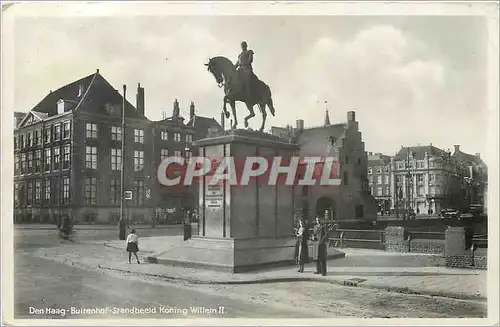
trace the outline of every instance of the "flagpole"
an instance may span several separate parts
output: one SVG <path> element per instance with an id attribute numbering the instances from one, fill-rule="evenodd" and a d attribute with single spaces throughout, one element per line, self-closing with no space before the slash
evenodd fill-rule
<path id="1" fill-rule="evenodd" d="M 120 208 L 120 218 L 123 219 L 124 215 L 124 191 L 125 193 L 124 180 L 125 156 L 125 115 L 126 93 L 126 85 L 123 85 L 122 109 L 122 113 L 121 136 L 122 140 L 121 145 L 121 165 L 120 186 L 121 190 L 120 195 L 121 193 Z M 129 228 L 129 222 L 127 216 L 127 228 Z"/>

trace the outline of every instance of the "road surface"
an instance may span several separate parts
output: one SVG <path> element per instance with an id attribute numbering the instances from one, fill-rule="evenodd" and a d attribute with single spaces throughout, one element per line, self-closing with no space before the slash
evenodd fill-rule
<path id="1" fill-rule="evenodd" d="M 399 294 L 373 290 L 310 282 L 279 283 L 246 285 L 198 285 L 170 282 L 155 278 L 108 271 L 97 269 L 85 270 L 69 263 L 59 263 L 32 255 L 36 249 L 61 245 L 54 231 L 26 230 L 15 230 L 15 318 L 57 318 L 61 319 L 76 318 L 162 318 L 201 317 L 205 316 L 235 318 L 316 318 L 355 317 L 376 318 L 393 317 L 430 318 L 485 317 L 487 312 L 486 303 L 482 302 Z M 110 237 L 107 231 L 80 233 L 80 239 L 104 240 Z M 121 312 L 117 309 L 135 309 L 157 310 L 148 314 Z M 160 233 L 176 235 L 180 230 L 170 229 Z M 82 312 L 81 308 L 103 310 L 100 312 Z M 192 308 L 212 311 L 208 313 L 192 312 Z M 143 230 L 141 235 L 148 235 Z"/>

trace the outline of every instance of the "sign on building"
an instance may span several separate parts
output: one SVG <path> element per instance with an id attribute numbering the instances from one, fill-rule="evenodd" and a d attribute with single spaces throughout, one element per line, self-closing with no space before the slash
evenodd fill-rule
<path id="1" fill-rule="evenodd" d="M 131 191 L 125 191 L 125 192 L 124 196 L 125 200 L 132 200 L 133 196 L 133 192 Z"/>

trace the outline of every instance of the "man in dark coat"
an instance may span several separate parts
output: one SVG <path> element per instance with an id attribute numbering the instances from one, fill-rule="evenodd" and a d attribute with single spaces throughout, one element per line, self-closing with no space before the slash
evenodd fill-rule
<path id="1" fill-rule="evenodd" d="M 316 274 L 321 273 L 325 277 L 327 273 L 327 247 L 329 240 L 330 232 L 331 232 L 338 227 L 335 223 L 331 228 L 326 224 L 322 226 L 319 238 L 317 249 L 317 270 Z"/>
<path id="2" fill-rule="evenodd" d="M 319 216 L 316 216 L 316 222 L 314 226 L 312 238 L 313 242 L 313 252 L 312 257 L 314 258 L 312 259 L 316 261 L 316 274 L 320 273 L 319 263 L 318 258 L 319 240 L 321 239 L 322 235 L 322 229 L 323 227 L 320 220 Z"/>

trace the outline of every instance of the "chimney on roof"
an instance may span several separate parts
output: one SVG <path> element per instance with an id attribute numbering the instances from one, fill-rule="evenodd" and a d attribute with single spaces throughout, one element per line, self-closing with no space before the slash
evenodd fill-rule
<path id="1" fill-rule="evenodd" d="M 191 101 L 190 108 L 190 120 L 192 120 L 194 118 L 195 114 L 195 105 L 193 101 Z"/>
<path id="2" fill-rule="evenodd" d="M 303 131 L 304 127 L 304 120 L 300 119 L 298 120 L 296 120 L 296 126 L 297 132 L 299 132 Z"/>
<path id="3" fill-rule="evenodd" d="M 138 83 L 136 99 L 136 109 L 143 115 L 145 115 L 145 103 L 144 88 L 140 86 L 140 83 Z"/>
<path id="4" fill-rule="evenodd" d="M 456 153 L 460 151 L 460 145 L 454 145 L 455 150 L 455 154 Z"/>
<path id="5" fill-rule="evenodd" d="M 99 74 L 99 69 L 97 69 L 96 72 L 96 74 Z"/>
<path id="6" fill-rule="evenodd" d="M 356 120 L 355 115 L 355 111 L 348 111 L 347 116 L 348 123 L 349 122 L 355 122 Z"/>
<path id="7" fill-rule="evenodd" d="M 329 126 L 330 124 L 330 120 L 328 110 L 326 110 L 325 119 L 325 126 Z"/>
<path id="8" fill-rule="evenodd" d="M 171 115 L 175 118 L 178 118 L 180 115 L 180 110 L 179 103 L 177 99 L 175 99 L 173 109 L 173 115 Z"/>
<path id="9" fill-rule="evenodd" d="M 480 159 L 480 153 L 475 153 L 475 156 Z"/>

